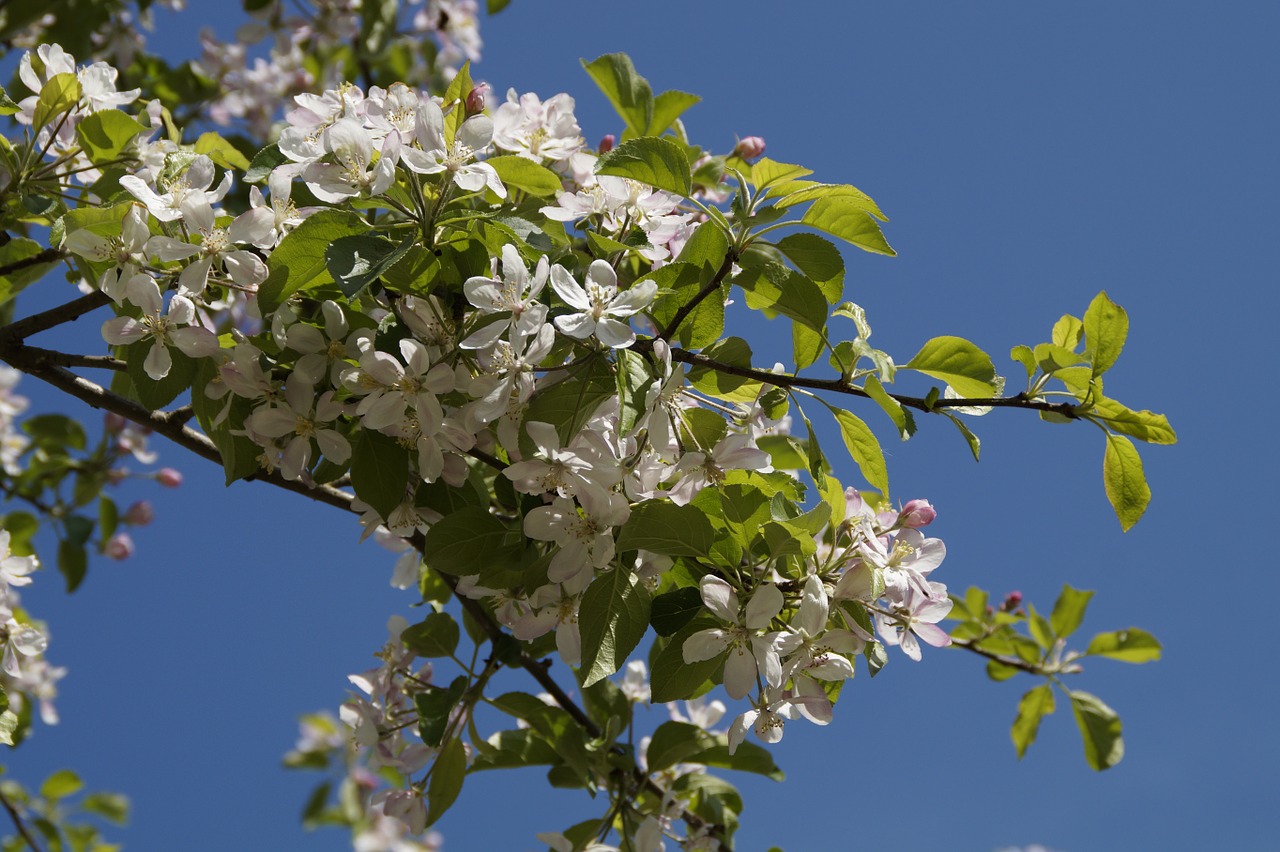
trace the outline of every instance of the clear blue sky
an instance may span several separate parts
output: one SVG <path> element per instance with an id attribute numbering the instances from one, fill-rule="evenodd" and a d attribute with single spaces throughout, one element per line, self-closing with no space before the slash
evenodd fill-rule
<path id="1" fill-rule="evenodd" d="M 1082 633 L 1140 625 L 1165 642 L 1165 661 L 1142 667 L 1097 661 L 1078 682 L 1122 713 L 1128 750 L 1123 764 L 1101 776 L 1086 769 L 1071 714 L 1061 707 L 1024 761 L 1015 760 L 1007 729 L 1025 682 L 989 683 L 978 660 L 959 652 L 931 652 L 917 665 L 899 655 L 874 683 L 862 673 L 845 691 L 829 729 L 793 724 L 775 753 L 787 783 L 742 779 L 748 803 L 739 848 L 831 849 L 982 850 L 1037 843 L 1065 852 L 1147 849 L 1274 849 L 1275 768 L 1280 758 L 1269 608 L 1280 591 L 1264 528 L 1276 511 L 1273 381 L 1267 377 L 1278 280 L 1275 256 L 1280 10 L 1272 3 L 950 3 L 516 3 L 483 26 L 486 58 L 473 72 L 500 91 L 571 92 L 589 140 L 621 128 L 577 60 L 626 50 L 657 90 L 680 87 L 704 98 L 685 118 L 694 140 L 727 150 L 735 134 L 764 136 L 770 156 L 867 190 L 889 215 L 896 260 L 849 252 L 848 297 L 867 307 L 878 344 L 904 360 L 935 334 L 969 336 L 1011 377 L 1010 345 L 1042 341 L 1060 313 L 1080 313 L 1100 288 L 1130 311 L 1131 335 L 1107 391 L 1132 406 L 1166 411 L 1181 436 L 1178 447 L 1143 450 L 1154 501 L 1137 529 L 1122 536 L 1101 491 L 1101 435 L 1086 426 L 1054 427 L 1010 411 L 977 421 L 984 461 L 975 466 L 951 424 L 922 421 L 919 435 L 903 446 L 882 429 L 896 497 L 932 499 L 949 557 L 934 577 L 959 590 L 972 583 L 1048 605 L 1063 582 L 1098 591 Z M 387 587 L 393 558 L 373 545 L 357 547 L 357 526 L 334 511 L 258 485 L 222 486 L 221 472 L 158 441 L 165 462 L 182 466 L 189 484 L 158 501 L 159 521 L 137 535 L 138 556 L 122 564 L 95 563 L 82 590 L 67 599 L 55 574 L 42 575 L 26 598 L 52 629 L 51 659 L 70 668 L 60 703 L 64 721 L 12 755 L 11 773 L 29 781 L 64 765 L 134 797 L 135 823 L 119 836 L 131 850 L 348 849 L 340 833 L 302 834 L 296 818 L 313 778 L 277 768 L 296 735 L 296 715 L 341 703 L 347 674 L 367 667 L 392 611 L 412 617 L 410 596 Z M 546 790 L 541 772 L 476 777 L 441 826 L 449 849 L 535 849 L 534 832 L 562 828 L 599 811 L 582 793 Z M 239 4 L 202 2 L 184 20 L 164 17 L 167 55 L 193 55 L 199 21 L 233 26 Z M 763 360 L 775 331 L 760 321 L 746 330 Z M 27 380 L 22 389 L 44 405 L 77 411 Z"/>

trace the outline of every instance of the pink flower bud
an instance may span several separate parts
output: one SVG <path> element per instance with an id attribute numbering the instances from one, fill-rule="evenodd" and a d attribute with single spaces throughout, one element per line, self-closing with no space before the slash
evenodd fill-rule
<path id="1" fill-rule="evenodd" d="M 764 152 L 766 147 L 765 142 L 761 137 L 755 136 L 749 136 L 740 139 L 735 148 L 733 154 L 743 159 L 752 159 L 761 156 Z"/>
<path id="2" fill-rule="evenodd" d="M 125 523 L 132 526 L 144 526 L 150 524 L 154 519 L 154 511 L 152 505 L 147 501 L 138 501 L 131 505 L 122 516 L 121 520 Z"/>
<path id="3" fill-rule="evenodd" d="M 107 412 L 104 417 L 104 429 L 109 433 L 118 433 L 123 430 L 126 423 L 125 419 L 121 416 L 113 412 Z"/>
<path id="4" fill-rule="evenodd" d="M 601 140 L 598 147 L 599 153 L 603 154 L 607 153 L 613 149 L 616 143 L 616 136 L 612 134 L 606 134 Z"/>
<path id="5" fill-rule="evenodd" d="M 1010 612 L 1016 609 L 1021 603 L 1023 599 L 1022 593 L 1017 590 L 1013 590 L 1008 595 L 1005 600 L 1001 605 L 1001 611 Z"/>
<path id="6" fill-rule="evenodd" d="M 110 484 L 117 485 L 129 477 L 130 471 L 126 468 L 113 468 L 107 471 L 106 476 L 107 480 Z"/>
<path id="7" fill-rule="evenodd" d="M 465 104 L 466 113 L 468 116 L 484 112 L 486 104 L 486 96 L 490 88 L 489 83 L 481 82 L 472 88 L 466 97 Z"/>
<path id="8" fill-rule="evenodd" d="M 183 483 L 183 476 L 180 471 L 173 468 L 164 468 L 156 472 L 155 477 L 160 485 L 167 488 L 177 488 Z"/>
<path id="9" fill-rule="evenodd" d="M 914 529 L 928 525 L 936 518 L 936 511 L 927 500 L 914 499 L 907 502 L 899 514 L 898 523 L 902 527 Z"/>
<path id="10" fill-rule="evenodd" d="M 135 547 L 131 537 L 125 532 L 119 532 L 112 536 L 105 545 L 103 549 L 104 555 L 111 559 L 119 561 L 126 559 L 133 555 Z"/>

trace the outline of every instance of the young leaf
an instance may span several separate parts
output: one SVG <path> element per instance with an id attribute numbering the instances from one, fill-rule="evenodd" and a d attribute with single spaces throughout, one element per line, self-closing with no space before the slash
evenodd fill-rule
<path id="1" fill-rule="evenodd" d="M 71 72 L 55 74 L 43 86 L 34 109 L 32 124 L 34 130 L 40 130 L 65 112 L 74 108 L 81 98 L 82 90 L 76 74 Z"/>
<path id="2" fill-rule="evenodd" d="M 454 576 L 478 574 L 482 579 L 518 565 L 521 552 L 522 536 L 510 530 L 484 507 L 467 507 L 443 518 L 432 526 L 426 534 L 423 549 L 430 568 Z"/>
<path id="3" fill-rule="evenodd" d="M 1160 659 L 1162 648 L 1158 640 L 1151 634 L 1136 627 L 1122 630 L 1097 634 L 1092 639 L 1086 651 L 1086 655 L 1100 656 L 1130 663 L 1144 663 Z"/>
<path id="4" fill-rule="evenodd" d="M 77 139 L 84 151 L 94 164 L 104 164 L 116 159 L 133 138 L 146 129 L 142 124 L 119 110 L 100 110 L 85 117 L 76 126 L 75 131 Z"/>
<path id="5" fill-rule="evenodd" d="M 637 73 L 630 58 L 624 53 L 605 54 L 589 63 L 582 59 L 583 67 L 610 101 L 634 135 L 639 136 L 648 132 L 654 113 L 652 90 L 647 80 Z"/>
<path id="6" fill-rule="evenodd" d="M 833 408 L 832 412 L 840 427 L 842 437 L 850 455 L 857 464 L 864 478 L 883 494 L 887 495 L 889 489 L 887 468 L 883 453 L 874 434 L 866 424 L 850 412 Z"/>
<path id="7" fill-rule="evenodd" d="M 967 398 L 987 398 L 995 393 L 996 372 L 990 357 L 970 341 L 958 337 L 942 336 L 927 341 L 918 353 L 907 363 L 906 368 L 918 371 L 944 382 Z"/>
<path id="8" fill-rule="evenodd" d="M 1092 769 L 1101 771 L 1119 763 L 1124 755 L 1121 721 L 1115 711 L 1094 695 L 1081 691 L 1070 691 L 1070 696 L 1076 721 L 1082 737 L 1086 760 Z"/>
<path id="9" fill-rule="evenodd" d="M 409 475 L 409 453 L 398 441 L 369 429 L 361 429 L 353 446 L 351 462 L 351 481 L 357 496 L 376 510 L 385 520 L 405 498 Z"/>
<path id="10" fill-rule="evenodd" d="M 888 394 L 879 380 L 875 375 L 868 375 L 864 384 L 864 389 L 870 398 L 878 404 L 889 416 L 898 429 L 900 437 L 903 441 L 907 440 L 915 433 L 916 427 L 910 411 L 906 409 L 895 399 Z"/>
<path id="11" fill-rule="evenodd" d="M 1177 436 L 1164 415 L 1145 410 L 1135 411 L 1114 400 L 1103 397 L 1095 400 L 1093 409 L 1087 413 L 1101 421 L 1111 430 L 1147 443 L 1158 444 L 1174 444 L 1177 440 Z"/>
<path id="12" fill-rule="evenodd" d="M 488 158 L 485 162 L 494 168 L 505 185 L 539 197 L 551 197 L 564 188 L 561 179 L 556 173 L 536 162 L 516 155 L 502 155 Z"/>
<path id="13" fill-rule="evenodd" d="M 582 686 L 588 687 L 615 672 L 619 669 L 647 631 L 650 615 L 652 599 L 646 585 L 625 568 L 616 568 L 594 580 L 583 595 L 579 611 L 579 622 L 582 646 Z"/>
<path id="14" fill-rule="evenodd" d="M 348 299 L 354 299 L 403 258 L 416 241 L 414 236 L 409 237 L 398 244 L 384 238 L 362 234 L 338 238 L 330 243 L 324 251 L 325 264 L 331 276 Z"/>
<path id="15" fill-rule="evenodd" d="M 452 655 L 456 649 L 460 638 L 460 629 L 452 616 L 444 612 L 432 612 L 424 621 L 406 628 L 401 634 L 401 641 L 418 656 L 426 658 L 447 657 Z"/>
<path id="16" fill-rule="evenodd" d="M 646 135 L 660 136 L 671 127 L 683 112 L 702 100 L 698 95 L 676 90 L 670 90 L 661 93 L 654 98 L 651 120 L 645 131 Z"/>
<path id="17" fill-rule="evenodd" d="M 428 813 L 426 825 L 434 824 L 451 806 L 457 798 L 462 787 L 467 768 L 466 752 L 460 739 L 454 737 L 447 742 L 436 757 L 427 790 Z"/>
<path id="18" fill-rule="evenodd" d="M 691 505 L 679 506 L 663 500 L 650 500 L 635 505 L 628 520 L 620 530 L 616 547 L 619 553 L 642 549 L 662 555 L 699 557 L 707 555 L 714 541 L 714 531 L 706 516 L 697 508 Z"/>
<path id="19" fill-rule="evenodd" d="M 686 663 L 683 654 L 684 641 L 699 630 L 721 626 L 715 618 L 699 617 L 691 621 L 669 638 L 655 656 L 651 657 L 651 684 L 652 701 L 656 703 L 690 699 L 704 692 L 704 687 L 709 688 L 708 681 L 712 678 L 723 663 L 724 655 L 693 663 Z"/>
<path id="20" fill-rule="evenodd" d="M 284 237 L 268 259 L 269 276 L 259 287 L 258 302 L 264 316 L 274 311 L 294 292 L 311 289 L 332 282 L 325 258 L 328 247 L 340 238 L 366 232 L 369 228 L 359 216 L 353 213 L 335 209 L 325 209 L 312 214 Z"/>
<path id="21" fill-rule="evenodd" d="M 789 235 L 777 242 L 776 247 L 806 276 L 817 284 L 830 304 L 834 304 L 840 300 L 843 294 L 845 267 L 843 258 L 836 246 L 829 241 L 815 234 L 802 232 Z"/>
<path id="22" fill-rule="evenodd" d="M 864 208 L 858 199 L 847 196 L 836 195 L 816 199 L 803 216 L 802 222 L 848 242 L 868 252 L 896 257 L 896 251 L 887 243 L 874 216 Z"/>
<path id="23" fill-rule="evenodd" d="M 1050 620 L 1053 633 L 1060 638 L 1065 638 L 1073 634 L 1078 628 L 1084 617 L 1086 609 L 1094 592 L 1087 590 L 1077 590 L 1068 585 L 1064 585 L 1063 589 L 1054 605 Z"/>
<path id="24" fill-rule="evenodd" d="M 1150 501 L 1151 493 L 1145 479 L 1141 458 L 1130 440 L 1120 435 L 1108 435 L 1104 459 L 1104 485 L 1107 496 L 1124 531 L 1131 529 L 1143 515 Z"/>
<path id="25" fill-rule="evenodd" d="M 1017 715 L 1010 732 L 1019 760 L 1023 757 L 1026 751 L 1036 738 L 1041 718 L 1054 712 L 1055 706 L 1053 690 L 1047 683 L 1027 691 L 1019 702 Z"/>
<path id="26" fill-rule="evenodd" d="M 624 142 L 599 158 L 594 169 L 597 174 L 626 177 L 687 198 L 691 193 L 691 178 L 688 159 L 682 146 L 666 138 L 644 136 Z"/>
<path id="27" fill-rule="evenodd" d="M 1098 376 L 1107 371 L 1116 361 L 1124 345 L 1128 330 L 1128 317 L 1123 308 L 1111 301 L 1104 291 L 1096 296 L 1085 313 L 1083 324 L 1086 341 L 1086 349 L 1091 358 L 1093 375 Z"/>

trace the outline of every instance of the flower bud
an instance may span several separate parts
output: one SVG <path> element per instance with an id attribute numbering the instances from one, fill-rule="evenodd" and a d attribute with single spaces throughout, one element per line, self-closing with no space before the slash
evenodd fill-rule
<path id="1" fill-rule="evenodd" d="M 183 483 L 183 476 L 180 471 L 173 468 L 164 468 L 156 472 L 155 477 L 160 485 L 167 488 L 177 488 Z"/>
<path id="2" fill-rule="evenodd" d="M 121 516 L 121 520 L 125 523 L 132 526 L 144 526 L 150 524 L 154 519 L 154 511 L 152 505 L 147 501 L 138 501 L 129 506 L 125 513 Z"/>
<path id="3" fill-rule="evenodd" d="M 613 134 L 606 134 L 601 140 L 598 147 L 599 153 L 603 154 L 607 153 L 613 149 L 616 143 L 616 136 Z"/>
<path id="4" fill-rule="evenodd" d="M 1022 593 L 1018 590 L 1014 590 L 1009 593 L 1004 601 L 1001 605 L 1001 610 L 1005 612 L 1011 612 L 1017 608 L 1022 603 L 1023 597 Z"/>
<path id="5" fill-rule="evenodd" d="M 104 546 L 103 551 L 104 555 L 113 560 L 120 561 L 128 558 L 134 554 L 135 547 L 131 537 L 125 532 L 119 532 L 112 536 Z"/>
<path id="6" fill-rule="evenodd" d="M 760 156 L 764 153 L 766 145 L 762 137 L 755 136 L 750 136 L 740 139 L 735 148 L 733 154 L 743 159 L 752 159 Z"/>
<path id="7" fill-rule="evenodd" d="M 107 412 L 104 417 L 104 429 L 109 433 L 115 434 L 123 430 L 126 424 L 125 419 L 120 415 L 113 412 Z"/>
<path id="8" fill-rule="evenodd" d="M 490 88 L 489 83 L 481 82 L 472 88 L 467 95 L 465 101 L 465 108 L 467 116 L 478 114 L 484 112 L 486 104 L 486 96 Z"/>
<path id="9" fill-rule="evenodd" d="M 118 485 L 131 475 L 128 468 L 110 468 L 106 473 L 107 482 L 113 485 Z"/>
<path id="10" fill-rule="evenodd" d="M 900 512 L 897 523 L 902 527 L 913 529 L 929 525 L 936 517 L 936 511 L 927 500 L 919 499 L 914 499 L 907 502 Z"/>

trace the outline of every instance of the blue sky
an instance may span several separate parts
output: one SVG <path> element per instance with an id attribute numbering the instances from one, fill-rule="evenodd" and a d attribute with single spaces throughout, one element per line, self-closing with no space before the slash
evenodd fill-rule
<path id="1" fill-rule="evenodd" d="M 1098 591 L 1081 634 L 1138 625 L 1164 641 L 1164 661 L 1141 667 L 1098 661 L 1077 681 L 1123 715 L 1128 756 L 1103 775 L 1087 770 L 1067 708 L 1044 722 L 1037 745 L 1018 763 L 1007 735 L 1018 696 L 1032 683 L 989 683 L 978 659 L 937 650 L 915 665 L 898 653 L 875 682 L 861 674 L 846 690 L 829 729 L 793 724 L 774 754 L 790 778 L 781 785 L 747 778 L 740 848 L 976 850 L 1040 843 L 1058 851 L 1272 847 L 1277 738 L 1269 605 L 1280 592 L 1263 525 L 1277 510 L 1271 425 L 1278 411 L 1266 369 L 1276 300 L 1277 95 L 1280 72 L 1273 43 L 1280 16 L 1274 4 L 1149 4 L 589 3 L 519 1 L 483 26 L 486 59 L 472 72 L 499 90 L 572 93 L 588 140 L 621 128 L 577 60 L 625 50 L 658 90 L 678 87 L 704 97 L 685 119 L 693 140 L 726 150 L 736 134 L 764 136 L 770 157 L 811 167 L 822 180 L 854 183 L 881 203 L 897 259 L 848 252 L 847 296 L 867 308 L 878 345 L 904 360 L 936 334 L 970 337 L 1012 377 L 1009 346 L 1041 341 L 1061 313 L 1080 314 L 1100 288 L 1130 311 L 1130 340 L 1106 387 L 1129 406 L 1166 412 L 1181 436 L 1178 446 L 1143 449 L 1153 500 L 1146 519 L 1122 535 L 1102 493 L 1102 437 L 1084 424 L 1063 428 L 1005 411 L 976 422 L 984 457 L 976 466 L 950 423 L 922 421 L 918 436 L 898 445 L 874 409 L 863 416 L 881 431 L 896 498 L 928 497 L 949 557 L 934 576 L 956 590 L 975 583 L 999 595 L 1015 587 L 1046 608 L 1064 582 Z M 83 588 L 69 599 L 50 573 L 24 597 L 52 630 L 50 658 L 71 668 L 59 702 L 64 720 L 12 755 L 9 772 L 30 782 L 63 765 L 134 798 L 135 822 L 119 836 L 129 849 L 348 849 L 340 833 L 303 835 L 296 819 L 313 778 L 277 768 L 296 735 L 297 715 L 341 703 L 347 674 L 367 667 L 393 611 L 412 617 L 410 597 L 387 587 L 393 557 L 372 545 L 357 547 L 357 526 L 332 510 L 259 485 L 222 486 L 221 472 L 156 440 L 156 447 L 189 477 L 182 489 L 157 495 L 158 523 L 137 535 L 138 555 L 126 563 L 95 563 Z M 533 833 L 567 826 L 599 810 L 583 794 L 546 790 L 541 773 L 469 779 L 462 801 L 439 826 L 450 849 L 536 849 Z M 204 2 L 198 12 L 162 19 L 167 56 L 194 55 L 198 23 L 235 24 L 238 3 L 222 19 Z M 46 410 L 83 411 L 27 379 L 22 389 Z M 764 361 L 777 330 L 758 320 L 744 328 Z"/>

